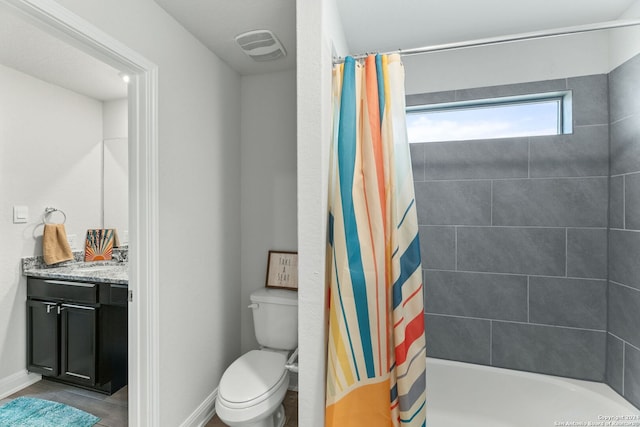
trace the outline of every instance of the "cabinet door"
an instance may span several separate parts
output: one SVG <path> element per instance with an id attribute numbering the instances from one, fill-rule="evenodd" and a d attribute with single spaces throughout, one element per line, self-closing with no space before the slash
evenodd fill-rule
<path id="1" fill-rule="evenodd" d="M 49 376 L 59 376 L 60 333 L 59 335 L 58 308 L 58 304 L 50 302 L 28 300 L 28 316 L 27 321 L 28 325 L 28 343 L 27 347 L 28 359 L 28 371 Z"/>
<path id="2" fill-rule="evenodd" d="M 68 304 L 61 304 L 61 367 L 60 378 L 71 380 L 79 384 L 96 385 L 97 331 L 97 309 L 93 307 Z"/>

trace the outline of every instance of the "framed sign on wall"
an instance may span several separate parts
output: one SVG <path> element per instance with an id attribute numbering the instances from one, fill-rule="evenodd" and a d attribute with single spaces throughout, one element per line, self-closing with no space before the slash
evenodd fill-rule
<path id="1" fill-rule="evenodd" d="M 298 286 L 298 257 L 297 252 L 275 251 L 270 249 L 268 257 L 266 283 L 266 287 L 271 288 L 280 288 L 293 290 L 297 290 Z"/>

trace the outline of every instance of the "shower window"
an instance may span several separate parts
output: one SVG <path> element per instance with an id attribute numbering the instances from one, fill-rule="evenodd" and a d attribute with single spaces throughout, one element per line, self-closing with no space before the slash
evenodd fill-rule
<path id="1" fill-rule="evenodd" d="M 444 141 L 518 137 L 526 136 L 557 135 L 571 132 L 571 91 L 531 95 L 414 106 L 407 108 L 407 125 L 409 142 L 414 143 Z"/>

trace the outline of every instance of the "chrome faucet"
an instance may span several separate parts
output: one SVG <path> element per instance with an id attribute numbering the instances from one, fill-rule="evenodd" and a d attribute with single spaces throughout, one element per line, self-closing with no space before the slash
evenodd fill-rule
<path id="1" fill-rule="evenodd" d="M 114 260 L 118 263 L 123 263 L 125 262 L 127 257 L 121 252 L 119 250 L 118 252 L 114 251 L 112 254 L 112 259 Z"/>

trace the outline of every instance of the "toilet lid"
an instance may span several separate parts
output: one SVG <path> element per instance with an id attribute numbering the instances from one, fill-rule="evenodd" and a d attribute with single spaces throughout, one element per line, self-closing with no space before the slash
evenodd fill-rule
<path id="1" fill-rule="evenodd" d="M 286 355 L 268 351 L 252 350 L 242 356 L 231 364 L 229 368 L 225 371 L 222 377 L 219 388 L 219 392 L 221 396 L 225 401 L 233 403 L 242 403 L 254 400 L 266 394 L 272 389 L 277 386 L 281 379 L 286 374 L 284 367 L 286 363 Z"/>

